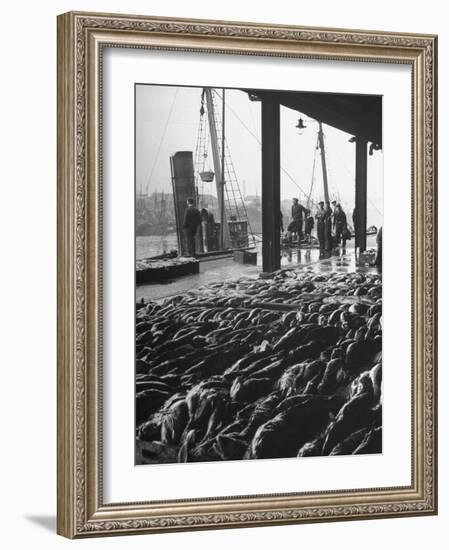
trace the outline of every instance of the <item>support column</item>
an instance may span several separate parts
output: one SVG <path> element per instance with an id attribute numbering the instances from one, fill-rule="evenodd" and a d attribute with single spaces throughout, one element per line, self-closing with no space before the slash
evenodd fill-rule
<path id="1" fill-rule="evenodd" d="M 355 197 L 355 206 L 356 210 L 355 221 L 355 246 L 359 248 L 361 253 L 366 250 L 367 211 L 367 140 L 359 137 L 356 140 L 355 182 L 356 186 Z"/>
<path id="2" fill-rule="evenodd" d="M 261 150 L 262 158 L 262 259 L 263 272 L 272 272 L 280 269 L 280 107 L 279 102 L 263 100 L 261 105 L 262 119 L 261 123 L 262 139 L 262 146 Z"/>

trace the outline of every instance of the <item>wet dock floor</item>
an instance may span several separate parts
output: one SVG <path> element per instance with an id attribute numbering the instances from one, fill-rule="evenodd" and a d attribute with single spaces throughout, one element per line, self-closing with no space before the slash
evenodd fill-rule
<path id="1" fill-rule="evenodd" d="M 137 285 L 136 290 L 136 300 L 146 299 L 155 300 L 183 293 L 210 283 L 245 277 L 257 278 L 261 272 L 261 254 L 258 253 L 258 265 L 244 264 L 234 261 L 232 257 L 217 258 L 201 261 L 199 274 L 191 275 L 159 284 Z M 318 273 L 343 272 L 370 272 L 377 273 L 378 269 L 369 265 L 374 259 L 374 252 L 358 259 L 353 246 L 342 249 L 337 249 L 331 253 L 324 253 L 317 248 L 309 248 L 305 249 L 293 246 L 291 247 L 283 247 L 281 254 L 281 268 L 304 269 Z"/>

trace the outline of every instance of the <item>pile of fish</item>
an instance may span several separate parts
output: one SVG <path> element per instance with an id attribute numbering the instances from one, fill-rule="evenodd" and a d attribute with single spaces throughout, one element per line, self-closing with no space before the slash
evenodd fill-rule
<path id="1" fill-rule="evenodd" d="M 355 273 L 316 274 L 312 271 L 291 269 L 278 272 L 271 278 L 245 279 L 210 284 L 164 301 L 141 303 L 136 305 L 136 463 L 183 462 L 377 453 L 382 451 L 382 281 L 379 275 Z"/>
<path id="2" fill-rule="evenodd" d="M 161 257 L 136 260 L 136 271 L 141 271 L 151 269 L 163 269 L 170 268 L 174 266 L 183 265 L 193 263 L 199 263 L 192 258 L 186 257 L 175 257 L 169 256 L 165 258 Z"/>

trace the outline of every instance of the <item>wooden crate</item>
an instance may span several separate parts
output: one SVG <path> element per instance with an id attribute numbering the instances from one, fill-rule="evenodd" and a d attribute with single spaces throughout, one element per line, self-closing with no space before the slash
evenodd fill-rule
<path id="1" fill-rule="evenodd" d="M 257 252 L 246 250 L 235 250 L 234 253 L 234 261 L 245 264 L 248 264 L 257 265 Z"/>

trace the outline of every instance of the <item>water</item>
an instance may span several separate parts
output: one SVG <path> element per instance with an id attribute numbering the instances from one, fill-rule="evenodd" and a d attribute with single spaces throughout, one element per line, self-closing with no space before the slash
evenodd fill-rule
<path id="1" fill-rule="evenodd" d="M 178 246 L 177 241 L 177 237 L 175 233 L 161 236 L 136 236 L 136 260 L 156 256 L 171 250 L 177 250 Z"/>

